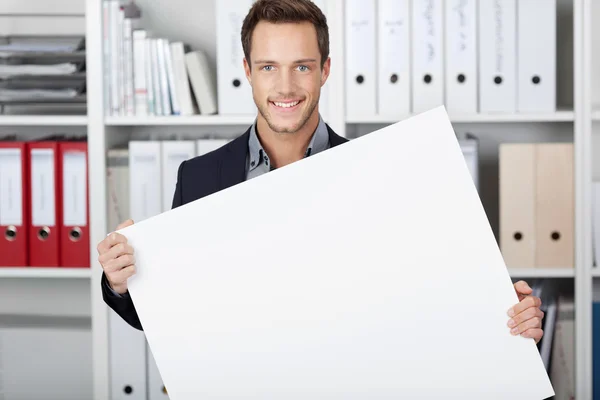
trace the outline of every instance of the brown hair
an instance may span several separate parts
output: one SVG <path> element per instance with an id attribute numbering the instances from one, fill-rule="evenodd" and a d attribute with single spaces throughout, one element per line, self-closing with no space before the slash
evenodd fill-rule
<path id="1" fill-rule="evenodd" d="M 249 65 L 252 35 L 255 27 L 261 21 L 266 21 L 272 23 L 292 23 L 309 22 L 313 24 L 316 30 L 319 49 L 321 56 L 321 68 L 329 56 L 329 33 L 326 18 L 318 6 L 309 0 L 256 0 L 249 11 L 243 22 L 241 33 L 241 38 L 244 55 Z"/>

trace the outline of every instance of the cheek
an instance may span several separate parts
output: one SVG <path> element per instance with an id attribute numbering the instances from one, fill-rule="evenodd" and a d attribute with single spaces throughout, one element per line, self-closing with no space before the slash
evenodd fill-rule
<path id="1" fill-rule="evenodd" d="M 307 92 L 313 93 L 317 93 L 320 89 L 321 83 L 321 79 L 320 74 L 316 74 L 312 75 L 308 75 L 300 77 L 298 81 L 298 85 Z"/>

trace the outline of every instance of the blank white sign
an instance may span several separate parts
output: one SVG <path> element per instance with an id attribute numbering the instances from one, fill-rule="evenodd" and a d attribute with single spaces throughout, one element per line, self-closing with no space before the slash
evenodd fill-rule
<path id="1" fill-rule="evenodd" d="M 545 399 L 555 394 L 533 340 L 509 334 L 507 310 L 518 300 L 445 109 L 440 107 L 121 230 L 135 249 L 138 273 L 129 280 L 129 289 L 171 400 L 206 399 L 334 399 L 338 400 L 420 399 Z"/>

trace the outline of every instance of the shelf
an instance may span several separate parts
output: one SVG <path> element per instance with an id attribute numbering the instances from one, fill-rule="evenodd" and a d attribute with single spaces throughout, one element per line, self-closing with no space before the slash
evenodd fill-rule
<path id="1" fill-rule="evenodd" d="M 39 267 L 0 267 L 0 278 L 58 278 L 85 278 L 83 279 L 91 278 L 91 268 L 69 268 Z"/>
<path id="2" fill-rule="evenodd" d="M 512 278 L 520 279 L 521 278 L 571 278 L 575 276 L 574 268 L 509 268 L 509 273 Z"/>
<path id="3" fill-rule="evenodd" d="M 600 268 L 598 267 L 592 267 L 592 276 L 595 277 L 600 277 Z"/>
<path id="4" fill-rule="evenodd" d="M 0 126 L 87 126 L 87 116 L 57 116 L 35 115 L 0 115 Z"/>
<path id="5" fill-rule="evenodd" d="M 449 114 L 451 121 L 457 123 L 491 123 L 514 122 L 574 122 L 574 111 L 557 111 L 557 112 L 546 114 L 529 113 L 525 114 L 512 113 L 508 114 Z M 413 115 L 401 116 L 376 115 L 374 116 L 347 116 L 345 122 L 355 124 L 388 124 L 395 123 L 408 118 Z"/>
<path id="6" fill-rule="evenodd" d="M 108 126 L 195 126 L 213 126 L 226 125 L 231 126 L 240 125 L 247 126 L 252 124 L 256 117 L 252 115 L 229 116 L 215 115 L 194 115 L 192 116 L 159 116 L 137 117 L 105 117 L 105 124 Z"/>
<path id="7" fill-rule="evenodd" d="M 592 120 L 595 121 L 600 121 L 600 110 L 596 110 L 592 111 Z"/>

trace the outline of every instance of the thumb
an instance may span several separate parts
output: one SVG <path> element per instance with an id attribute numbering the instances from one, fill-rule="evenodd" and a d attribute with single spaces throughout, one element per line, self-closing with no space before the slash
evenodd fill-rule
<path id="1" fill-rule="evenodd" d="M 117 230 L 121 229 L 134 224 L 134 221 L 131 219 L 127 219 L 127 220 L 118 225 Z"/>
<path id="2" fill-rule="evenodd" d="M 519 281 L 514 284 L 515 291 L 520 295 L 528 295 L 532 293 L 533 289 L 524 281 Z"/>

